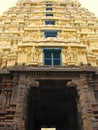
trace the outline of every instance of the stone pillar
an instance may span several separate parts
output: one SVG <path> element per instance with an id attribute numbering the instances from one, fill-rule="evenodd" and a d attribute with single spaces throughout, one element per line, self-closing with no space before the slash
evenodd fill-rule
<path id="1" fill-rule="evenodd" d="M 71 110 L 69 116 L 68 116 L 68 123 L 70 124 L 68 126 L 70 126 L 70 130 L 78 129 L 81 130 L 78 124 L 79 124 L 79 121 L 77 122 L 78 115 L 77 114 L 78 114 L 78 110 L 76 114 L 76 111 L 73 110 L 72 108 L 72 111 Z M 78 99 L 77 91 L 76 91 L 76 87 L 77 85 L 73 81 L 69 81 L 67 82 L 67 86 L 69 88 L 69 90 L 71 93 L 68 94 L 72 96 L 71 98 L 73 98 L 74 101 L 78 104 L 78 100 L 77 99 Z M 69 130 L 69 127 L 67 128 Z M 75 118 L 73 118 L 75 116 Z M 77 123 L 75 123 L 76 121 Z M 74 124 L 75 123 L 75 124 Z"/>
<path id="2" fill-rule="evenodd" d="M 35 87 L 39 87 L 39 82 L 34 80 L 32 77 L 32 73 L 30 76 L 30 73 L 27 79 L 28 84 L 27 82 L 26 97 L 25 95 L 26 99 L 25 97 L 25 101 L 24 105 L 25 103 L 24 107 L 25 105 L 24 110 L 24 121 L 27 126 L 26 126 L 23 127 L 25 128 L 21 130 L 27 130 L 28 125 L 27 125 L 28 123 L 28 116 L 27 118 L 28 112 L 28 101 L 30 92 L 32 89 L 30 88 Z M 33 126 L 33 122 L 32 120 L 32 124 Z M 27 99 L 27 97 L 28 97 L 28 98 Z M 24 123 L 23 122 L 23 124 L 24 124 Z"/>
<path id="3" fill-rule="evenodd" d="M 6 98 L 7 95 L 5 89 L 6 87 L 7 89 L 7 81 L 6 83 L 7 78 L 4 79 L 4 77 L 1 84 L 1 100 L 0 109 L 1 107 L 3 111 L 5 111 L 7 104 L 7 96 Z"/>
<path id="4" fill-rule="evenodd" d="M 72 81 L 75 82 L 77 85 L 77 90 L 79 97 L 79 102 L 81 114 L 82 118 L 81 116 L 82 119 L 83 125 L 83 130 L 93 130 L 90 120 L 89 113 L 88 112 L 88 108 L 90 108 L 90 105 L 89 100 L 87 94 L 88 96 L 88 86 L 87 82 L 86 75 L 82 74 L 80 75 L 80 79 L 76 80 L 78 79 Z"/>
<path id="5" fill-rule="evenodd" d="M 20 74 L 19 79 L 18 90 L 17 97 L 17 101 L 16 112 L 15 117 L 13 121 L 13 130 L 22 130 L 21 126 L 23 121 L 23 117 L 24 113 L 23 114 L 24 105 L 26 94 L 26 75 L 24 74 Z"/>
<path id="6" fill-rule="evenodd" d="M 17 97 L 17 101 L 16 112 L 15 117 L 13 121 L 13 130 L 25 130 L 25 124 L 26 118 L 27 114 L 26 116 L 27 104 L 27 96 L 29 91 L 31 87 L 38 87 L 39 85 L 39 83 L 38 82 L 33 80 L 33 79 L 29 77 L 27 79 L 27 75 L 25 74 L 20 74 L 19 79 L 18 90 Z"/>
<path id="7" fill-rule="evenodd" d="M 18 76 L 19 75 L 15 74 L 13 76 L 13 84 L 12 88 L 13 86 L 12 94 L 11 103 L 16 103 L 17 99 L 18 89 L 18 79 L 19 81 Z"/>

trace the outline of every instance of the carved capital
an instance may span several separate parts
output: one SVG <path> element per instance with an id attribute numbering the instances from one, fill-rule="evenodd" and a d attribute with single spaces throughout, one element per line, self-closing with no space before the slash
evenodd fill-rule
<path id="1" fill-rule="evenodd" d="M 70 81 L 67 83 L 67 87 L 72 88 L 77 86 L 76 83 L 72 82 L 74 81 Z"/>
<path id="2" fill-rule="evenodd" d="M 33 79 L 30 83 L 29 81 L 29 86 L 32 87 L 39 87 L 39 82 L 34 80 Z"/>

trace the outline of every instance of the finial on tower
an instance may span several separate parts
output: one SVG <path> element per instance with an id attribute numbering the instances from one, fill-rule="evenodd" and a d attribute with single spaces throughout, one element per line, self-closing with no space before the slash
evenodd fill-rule
<path id="1" fill-rule="evenodd" d="M 57 2 L 61 3 L 59 2 L 63 3 L 61 2 L 67 3 L 65 2 L 70 3 L 72 3 L 70 2 L 77 4 L 79 4 L 79 1 L 77 0 L 18 0 L 17 4 L 20 4 L 18 5 L 26 3 L 31 3 L 36 2 L 34 3 L 39 2 L 45 2 L 43 1 L 47 2 L 45 1 L 50 2 L 48 1 L 52 2 L 54 1 Z"/>

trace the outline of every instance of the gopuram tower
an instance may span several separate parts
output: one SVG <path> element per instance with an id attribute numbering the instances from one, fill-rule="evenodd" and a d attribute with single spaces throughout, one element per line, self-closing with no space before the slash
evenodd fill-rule
<path id="1" fill-rule="evenodd" d="M 98 18 L 92 13 L 89 10 L 82 7 L 78 0 L 18 0 L 15 7 L 10 8 L 0 16 L 0 130 L 57 130 L 98 130 Z"/>

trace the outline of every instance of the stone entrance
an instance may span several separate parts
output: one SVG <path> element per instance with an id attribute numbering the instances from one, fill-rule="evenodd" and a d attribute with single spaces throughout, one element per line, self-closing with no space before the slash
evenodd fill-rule
<path id="1" fill-rule="evenodd" d="M 88 66 L 86 67 L 80 66 L 82 67 L 49 67 L 51 68 L 45 67 L 31 67 L 23 65 L 24 66 L 15 66 L 9 69 L 5 68 L 1 69 L 0 72 L 0 130 L 35 130 L 40 130 L 46 128 L 54 128 L 57 130 L 61 129 L 62 130 L 98 130 L 98 104 L 97 100 L 98 84 L 98 73 L 97 69 Z"/>
<path id="2" fill-rule="evenodd" d="M 79 121 L 77 105 L 78 97 L 76 89 L 76 86 L 70 87 L 68 87 L 67 83 L 69 82 L 66 80 L 39 80 L 39 87 L 32 87 L 29 91 L 27 101 L 27 115 L 26 130 L 40 130 L 44 128 L 54 128 L 57 130 L 79 130 Z"/>

